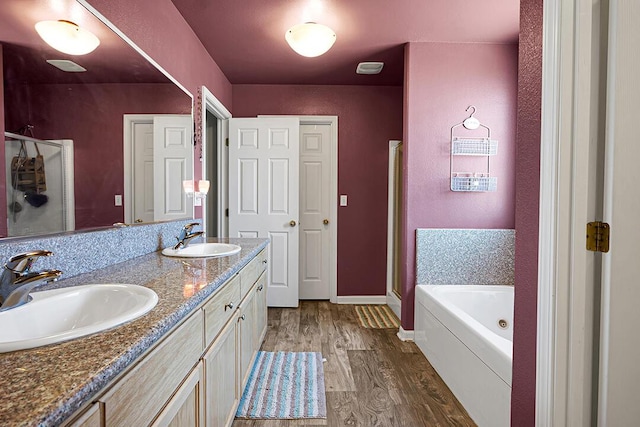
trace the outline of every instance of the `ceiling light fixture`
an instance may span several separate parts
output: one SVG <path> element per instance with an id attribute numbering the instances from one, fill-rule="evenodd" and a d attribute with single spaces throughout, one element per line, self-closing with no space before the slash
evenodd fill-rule
<path id="1" fill-rule="evenodd" d="M 79 27 L 78 25 L 70 21 L 62 20 L 56 21 L 42 21 L 35 24 L 35 29 L 43 40 L 52 47 L 61 52 L 72 55 L 82 55 L 90 53 L 98 47 L 100 41 L 94 34 L 87 30 Z"/>
<path id="2" fill-rule="evenodd" d="M 329 27 L 312 22 L 295 25 L 285 33 L 285 39 L 293 50 L 300 55 L 307 57 L 317 57 L 327 52 L 333 45 L 336 39 L 336 34 Z"/>

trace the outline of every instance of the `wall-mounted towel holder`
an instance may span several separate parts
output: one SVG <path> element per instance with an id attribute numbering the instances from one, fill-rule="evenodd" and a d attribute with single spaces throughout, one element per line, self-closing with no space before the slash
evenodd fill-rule
<path id="1" fill-rule="evenodd" d="M 462 122 L 451 127 L 450 174 L 450 187 L 452 191 L 492 192 L 497 190 L 497 177 L 490 176 L 490 158 L 497 154 L 498 144 L 498 140 L 491 140 L 491 129 L 487 126 L 482 124 L 474 115 L 476 111 L 476 107 L 471 104 L 465 111 L 473 110 L 469 117 Z M 454 171 L 454 156 L 477 156 L 486 157 L 486 171 L 480 172 L 460 172 Z M 479 128 L 484 128 L 487 132 L 487 137 L 467 137 L 454 135 L 456 129 L 461 127 L 470 130 L 475 130 Z"/>

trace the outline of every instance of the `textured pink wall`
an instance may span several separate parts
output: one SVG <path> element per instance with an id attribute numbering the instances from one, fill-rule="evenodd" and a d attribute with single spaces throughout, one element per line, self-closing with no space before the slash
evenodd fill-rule
<path id="1" fill-rule="evenodd" d="M 0 100 L 3 100 L 0 104 L 0 134 L 4 137 L 5 128 L 4 97 L 4 84 L 0 84 Z M 4 209 L 0 209 L 0 236 L 7 236 L 7 211 Z M 6 195 L 6 187 L 5 178 L 0 178 L 0 206 L 7 206 Z M 5 163 L 5 150 L 4 147 L 0 151 L 0 177 L 5 177 L 6 172 Z M 3 76 L 3 57 L 2 46 L 0 43 L 0 82 L 4 81 Z"/>
<path id="2" fill-rule="evenodd" d="M 109 20 L 183 85 L 195 96 L 199 88 L 204 85 L 231 111 L 232 105 L 232 88 L 229 82 L 192 30 L 170 0 L 89 0 L 89 3 Z"/>
<path id="3" fill-rule="evenodd" d="M 415 261 L 415 229 L 423 228 L 515 228 L 515 136 L 518 45 L 429 43 L 408 43 L 405 49 L 405 88 L 404 121 L 405 158 L 404 183 L 404 254 L 405 264 L 402 315 L 402 324 L 405 329 L 413 329 Z M 450 143 L 451 127 L 465 119 L 470 114 L 464 111 L 470 105 L 477 107 L 476 117 L 491 129 L 491 137 L 499 141 L 498 155 L 491 158 L 491 175 L 498 177 L 497 192 L 487 193 L 451 192 L 450 187 Z M 454 159 L 455 170 L 467 172 L 486 172 L 486 162 L 479 158 L 458 158 Z M 457 128 L 455 135 L 473 135 Z"/>
<path id="4" fill-rule="evenodd" d="M 194 96 L 194 102 L 198 102 L 197 95 L 199 88 L 206 86 L 217 99 L 225 105 L 228 110 L 232 112 L 232 89 L 231 84 L 203 46 L 201 42 L 170 0 L 89 0 L 90 4 L 94 7 L 176 79 Z M 197 160 L 194 164 L 194 176 L 197 180 L 202 176 L 201 163 Z M 196 217 L 201 217 L 201 207 L 195 210 Z M 198 149 L 194 158 L 199 158 L 200 150 Z"/>
<path id="5" fill-rule="evenodd" d="M 34 125 L 34 135 L 41 139 L 74 139 L 76 229 L 111 225 L 124 219 L 123 207 L 114 207 L 114 195 L 124 193 L 123 144 L 123 114 L 191 114 L 191 99 L 172 84 L 97 84 L 93 85 L 39 85 L 34 88 L 22 86 L 18 89 L 6 88 L 9 99 L 22 99 L 21 105 L 25 109 L 7 111 L 7 129 L 18 129 L 28 123 Z"/>
<path id="6" fill-rule="evenodd" d="M 338 169 L 338 193 L 349 195 L 349 206 L 338 208 L 338 295 L 384 295 L 386 291 L 386 247 L 388 140 L 400 139 L 402 134 L 402 88 L 382 86 L 304 86 L 272 85 L 233 85 L 233 117 L 251 117 L 259 114 L 304 115 L 338 115 L 338 127 L 339 162 Z"/>
<path id="7" fill-rule="evenodd" d="M 516 233 L 515 296 L 512 401 L 512 426 L 535 426 L 536 348 L 537 322 L 537 290 L 539 193 L 541 121 L 542 52 L 542 18 L 543 0 L 521 0 L 518 93 L 516 179 L 517 194 L 516 201 Z"/>

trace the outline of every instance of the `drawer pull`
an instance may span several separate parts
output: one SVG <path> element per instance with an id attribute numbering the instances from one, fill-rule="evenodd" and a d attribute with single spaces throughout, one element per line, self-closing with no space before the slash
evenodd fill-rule
<path id="1" fill-rule="evenodd" d="M 225 310 L 226 312 L 227 310 L 228 309 L 233 309 L 234 307 L 234 306 L 233 302 L 230 302 L 224 306 Z"/>

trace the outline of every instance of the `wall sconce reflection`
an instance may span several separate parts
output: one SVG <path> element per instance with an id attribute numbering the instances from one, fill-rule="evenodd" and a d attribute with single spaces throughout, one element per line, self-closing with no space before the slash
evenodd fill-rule
<path id="1" fill-rule="evenodd" d="M 202 206 L 202 201 L 206 196 L 209 190 L 210 186 L 210 182 L 207 180 L 201 180 L 197 181 L 191 180 L 184 180 L 183 183 L 183 188 L 188 198 L 189 197 L 194 197 L 194 206 Z"/>

